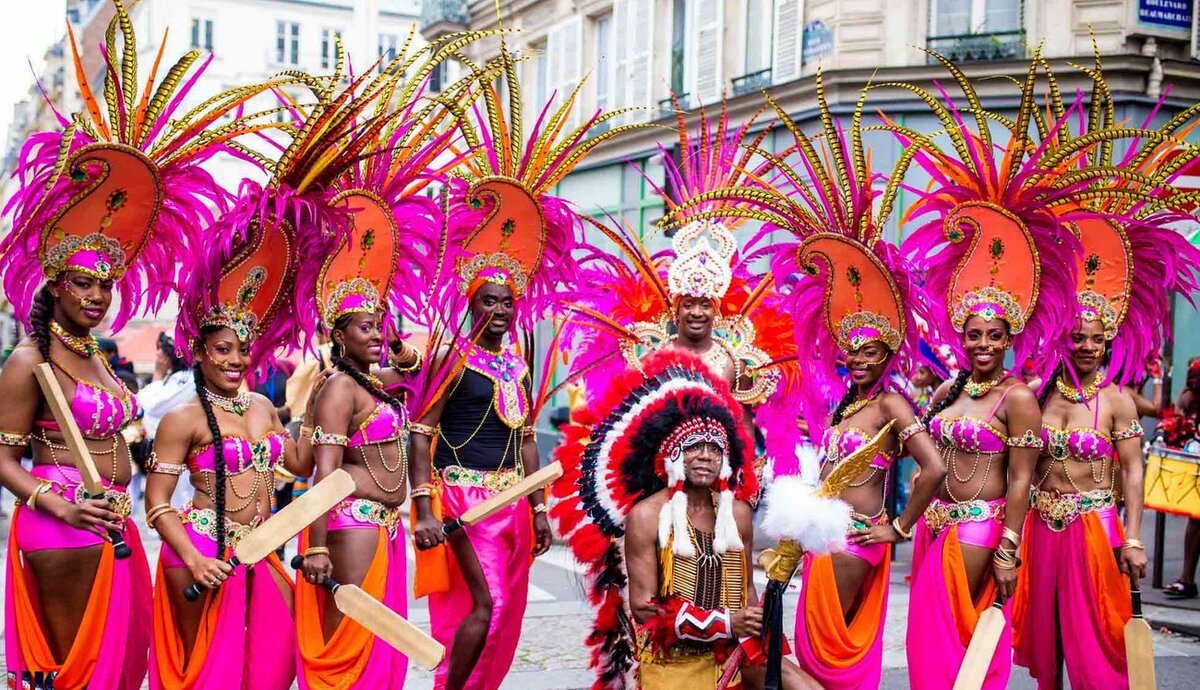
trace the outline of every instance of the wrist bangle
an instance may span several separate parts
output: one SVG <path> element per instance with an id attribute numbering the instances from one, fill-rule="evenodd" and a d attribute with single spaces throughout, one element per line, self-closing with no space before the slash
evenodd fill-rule
<path id="1" fill-rule="evenodd" d="M 423 497 L 429 497 L 432 493 L 432 489 L 428 488 L 419 487 L 412 490 L 409 495 L 412 499 Z"/>
<path id="2" fill-rule="evenodd" d="M 548 507 L 544 502 L 533 507 L 533 514 L 542 514 L 548 512 Z"/>
<path id="3" fill-rule="evenodd" d="M 1021 535 L 1015 531 L 1004 525 L 1002 533 L 1002 539 L 1008 539 L 1013 545 L 1014 549 L 1019 548 L 1021 543 Z"/>
<path id="4" fill-rule="evenodd" d="M 327 547 L 313 546 L 305 550 L 302 555 L 306 558 L 317 555 L 325 555 L 327 556 L 331 553 Z"/>
<path id="5" fill-rule="evenodd" d="M 167 503 L 152 506 L 147 512 L 145 519 L 147 526 L 152 527 L 156 520 L 166 514 L 173 510 L 171 504 Z"/>
<path id="6" fill-rule="evenodd" d="M 1146 545 L 1139 539 L 1131 538 L 1127 538 L 1122 544 L 1122 550 L 1131 549 L 1144 550 Z"/>
<path id="7" fill-rule="evenodd" d="M 40 495 L 48 491 L 52 488 L 52 483 L 45 480 L 41 480 L 38 485 L 30 494 L 25 504 L 32 510 L 37 510 L 36 503 Z"/>
<path id="8" fill-rule="evenodd" d="M 911 539 L 914 531 L 911 528 L 907 531 L 904 530 L 900 521 L 900 516 L 897 516 L 892 520 L 891 525 L 894 531 L 902 538 L 906 540 Z"/>

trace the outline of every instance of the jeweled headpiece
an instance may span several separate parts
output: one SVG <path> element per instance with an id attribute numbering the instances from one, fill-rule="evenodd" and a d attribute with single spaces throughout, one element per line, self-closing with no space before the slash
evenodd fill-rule
<path id="1" fill-rule="evenodd" d="M 705 298 L 718 301 L 724 297 L 732 279 L 732 261 L 737 251 L 737 243 L 732 234 L 722 223 L 711 220 L 697 220 L 689 223 L 677 231 L 672 241 L 675 255 L 668 269 L 668 286 L 671 297 L 676 300 L 684 297 Z"/>
<path id="2" fill-rule="evenodd" d="M 904 313 L 904 305 L 895 280 L 880 259 L 855 240 L 832 233 L 821 233 L 805 239 L 797 249 L 800 264 L 807 275 L 817 277 L 824 271 L 826 284 L 825 321 L 829 332 L 834 335 L 842 352 L 850 353 L 873 341 L 881 342 L 893 353 L 899 352 L 906 339 L 908 325 Z"/>
<path id="3" fill-rule="evenodd" d="M 1079 270 L 1077 290 L 1080 318 L 1086 321 L 1096 321 L 1102 324 L 1106 341 L 1114 339 L 1128 308 L 1128 295 L 1133 279 L 1133 266 L 1129 243 L 1124 231 L 1117 222 L 1094 219 L 1078 223 L 1073 226 L 1078 234 L 1085 251 Z"/>
<path id="4" fill-rule="evenodd" d="M 393 212 L 381 198 L 364 190 L 351 190 L 335 196 L 334 203 L 343 207 L 350 213 L 350 233 L 323 265 L 317 283 L 317 298 L 323 323 L 327 329 L 332 329 L 335 322 L 344 315 L 352 313 L 377 313 L 387 311 L 387 300 L 396 268 L 398 232 Z"/>
<path id="5" fill-rule="evenodd" d="M 951 244 L 968 243 L 964 253 L 953 273 L 946 297 L 952 324 L 960 333 L 971 316 L 979 316 L 986 320 L 1000 319 L 1009 324 L 1011 334 L 1020 334 L 1025 328 L 1027 317 L 1036 306 L 1040 281 L 1041 265 L 1033 238 L 1025 224 L 1013 214 L 998 206 L 982 202 L 967 202 L 956 207 L 943 221 L 945 236 Z"/>
<path id="6" fill-rule="evenodd" d="M 483 211 L 484 217 L 467 236 L 463 244 L 464 256 L 459 258 L 457 267 L 460 280 L 460 291 L 471 296 L 483 282 L 509 286 L 516 298 L 525 296 L 531 278 L 539 269 L 546 242 L 546 225 L 542 206 L 518 180 L 495 177 L 478 180 L 466 192 L 466 202 L 471 209 Z"/>

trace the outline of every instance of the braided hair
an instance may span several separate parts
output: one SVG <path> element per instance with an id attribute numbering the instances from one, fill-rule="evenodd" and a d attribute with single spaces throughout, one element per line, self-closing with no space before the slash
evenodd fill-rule
<path id="1" fill-rule="evenodd" d="M 44 361 L 50 361 L 50 329 L 49 325 L 52 318 L 55 305 L 55 299 L 47 283 L 41 290 L 33 301 L 29 316 L 29 322 L 30 328 L 29 335 L 37 347 Z"/>
<path id="2" fill-rule="evenodd" d="M 1062 377 L 1065 372 L 1064 364 L 1061 361 L 1054 370 L 1050 377 L 1046 380 L 1038 397 L 1038 408 L 1044 408 L 1058 381 Z"/>
<path id="3" fill-rule="evenodd" d="M 832 427 L 839 425 L 843 420 L 843 416 L 846 409 L 857 399 L 858 395 L 857 386 L 851 384 L 834 412 L 830 423 Z"/>
<path id="4" fill-rule="evenodd" d="M 212 439 L 216 474 L 213 500 L 215 504 L 217 541 L 217 557 L 222 559 L 226 543 L 226 467 L 223 454 L 223 438 L 211 402 L 205 394 L 205 381 L 198 362 L 193 368 L 194 380 L 198 398 L 204 412 Z"/>
<path id="5" fill-rule="evenodd" d="M 955 402 L 961 394 L 971 374 L 970 369 L 964 369 L 958 373 L 946 396 L 941 400 L 936 403 L 929 406 L 922 418 L 923 424 L 927 425 L 935 416 Z"/>

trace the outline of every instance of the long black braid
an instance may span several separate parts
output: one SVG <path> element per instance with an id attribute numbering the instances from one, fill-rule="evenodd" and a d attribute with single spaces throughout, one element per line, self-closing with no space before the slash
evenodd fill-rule
<path id="1" fill-rule="evenodd" d="M 1064 365 L 1061 361 L 1051 375 L 1045 382 L 1041 391 L 1038 397 L 1038 404 L 1039 408 L 1044 408 L 1052 392 L 1056 387 L 1057 382 L 1065 372 Z"/>
<path id="2" fill-rule="evenodd" d="M 34 299 L 29 316 L 29 323 L 31 328 L 29 332 L 30 337 L 36 345 L 44 361 L 50 362 L 50 321 L 52 320 L 55 303 L 54 297 L 50 290 L 49 285 L 45 285 Z"/>
<path id="3" fill-rule="evenodd" d="M 215 504 L 217 541 L 217 558 L 223 558 L 226 541 L 226 468 L 223 455 L 223 441 L 218 423 L 211 402 L 205 394 L 205 381 L 198 363 L 193 369 L 197 396 L 204 411 L 212 438 L 212 447 L 214 452 L 215 470 L 215 483 L 213 500 Z"/>
<path id="4" fill-rule="evenodd" d="M 834 411 L 831 421 L 831 426 L 838 426 L 843 420 L 844 411 L 858 398 L 858 390 L 856 385 L 850 385 L 847 391 Z"/>
<path id="5" fill-rule="evenodd" d="M 389 394 L 376 385 L 362 372 L 355 368 L 344 360 L 344 348 L 335 341 L 331 345 L 331 362 L 337 370 L 349 375 L 357 384 L 368 392 L 376 399 L 392 407 L 403 419 L 407 419 L 407 410 L 399 399 Z M 351 314 L 346 314 L 336 320 L 333 326 L 333 330 L 344 330 L 349 321 Z"/>
<path id="6" fill-rule="evenodd" d="M 939 413 L 954 403 L 958 398 L 962 392 L 971 374 L 970 370 L 965 369 L 958 374 L 946 395 L 943 399 L 929 407 L 922 418 L 923 424 L 928 425 L 931 420 Z"/>

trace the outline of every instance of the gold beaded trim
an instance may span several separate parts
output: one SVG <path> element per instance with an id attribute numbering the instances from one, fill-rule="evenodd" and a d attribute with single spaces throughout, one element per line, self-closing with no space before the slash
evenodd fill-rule
<path id="1" fill-rule="evenodd" d="M 178 476 L 183 474 L 188 468 L 183 464 L 167 463 L 159 460 L 156 452 L 151 452 L 147 465 L 148 472 Z"/>
<path id="2" fill-rule="evenodd" d="M 513 469 L 505 469 L 493 471 L 484 471 L 456 466 L 449 466 L 441 470 L 445 484 L 468 487 L 485 488 L 495 492 L 503 491 L 518 483 L 522 478 L 522 473 Z"/>
<path id="3" fill-rule="evenodd" d="M 30 442 L 32 438 L 32 434 L 7 431 L 0 431 L 0 446 L 23 447 L 27 446 Z"/>
<path id="4" fill-rule="evenodd" d="M 1138 420 L 1133 420 L 1130 426 L 1125 430 L 1112 432 L 1112 439 L 1115 441 L 1121 441 L 1144 436 L 1144 430 Z"/>
<path id="5" fill-rule="evenodd" d="M 1040 450 L 1044 448 L 1044 442 L 1042 438 L 1031 429 L 1026 431 L 1023 435 L 1014 437 L 1011 436 L 1006 439 L 1005 444 L 1010 448 L 1030 448 Z"/>
<path id="6" fill-rule="evenodd" d="M 900 443 L 905 443 L 914 436 L 918 434 L 926 431 L 925 425 L 918 419 L 898 432 L 898 438 Z"/>
<path id="7" fill-rule="evenodd" d="M 311 442 L 313 446 L 326 445 L 346 447 L 349 443 L 349 437 L 345 435 L 325 432 L 319 425 L 312 430 Z"/>

